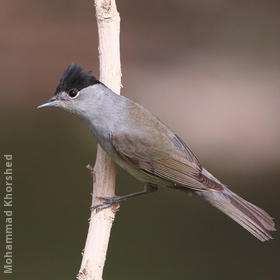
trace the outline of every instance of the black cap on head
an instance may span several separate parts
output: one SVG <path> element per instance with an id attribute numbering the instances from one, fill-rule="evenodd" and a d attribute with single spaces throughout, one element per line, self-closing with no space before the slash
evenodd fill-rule
<path id="1" fill-rule="evenodd" d="M 93 75 L 92 77 L 91 71 L 85 72 L 83 72 L 82 66 L 78 64 L 74 63 L 71 63 L 64 72 L 62 76 L 56 89 L 55 95 L 63 91 L 68 92 L 69 90 L 74 88 L 80 90 L 94 84 L 100 83 Z"/>

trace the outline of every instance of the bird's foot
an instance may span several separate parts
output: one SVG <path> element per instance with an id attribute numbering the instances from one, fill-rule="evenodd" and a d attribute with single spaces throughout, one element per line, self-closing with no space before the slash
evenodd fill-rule
<path id="1" fill-rule="evenodd" d="M 157 186 L 153 184 L 146 184 L 144 188 L 144 190 L 137 192 L 121 196 L 106 197 L 98 196 L 97 198 L 105 201 L 102 203 L 100 203 L 96 205 L 92 205 L 91 209 L 93 210 L 98 209 L 104 209 L 109 207 L 116 203 L 120 202 L 121 201 L 126 200 L 130 198 L 146 194 L 151 193 L 157 191 Z"/>
<path id="2" fill-rule="evenodd" d="M 121 196 L 117 196 L 109 197 L 98 196 L 97 198 L 104 201 L 104 202 L 94 205 L 93 204 L 91 208 L 92 210 L 99 209 L 103 209 L 107 208 L 120 201 L 121 199 L 122 201 L 122 197 Z"/>

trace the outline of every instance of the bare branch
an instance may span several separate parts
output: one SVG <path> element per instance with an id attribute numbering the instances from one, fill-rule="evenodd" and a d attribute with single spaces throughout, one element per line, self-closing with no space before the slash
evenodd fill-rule
<path id="1" fill-rule="evenodd" d="M 115 92 L 120 94 L 121 80 L 120 53 L 119 48 L 120 18 L 116 6 L 115 0 L 95 0 L 96 14 L 99 38 L 100 80 Z M 81 267 L 77 278 L 80 280 L 101 280 L 109 241 L 112 224 L 113 223 L 116 211 L 119 206 L 116 205 L 106 209 L 92 211 L 90 219 L 89 228 L 84 252 Z M 115 171 L 113 163 L 98 144 L 96 162 L 92 172 L 94 176 L 93 193 L 93 204 L 99 203 L 97 196 L 101 196 L 110 197 L 115 195 Z"/>

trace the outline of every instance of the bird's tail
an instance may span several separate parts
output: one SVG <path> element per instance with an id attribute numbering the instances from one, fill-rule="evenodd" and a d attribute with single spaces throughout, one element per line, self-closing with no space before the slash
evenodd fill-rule
<path id="1" fill-rule="evenodd" d="M 265 241 L 273 238 L 272 237 L 269 232 L 271 231 L 275 231 L 275 224 L 272 217 L 270 215 L 260 208 L 247 201 L 231 191 L 225 186 L 223 184 L 224 190 L 220 192 L 216 191 L 202 191 L 197 194 L 202 197 L 208 201 L 214 206 L 220 210 L 242 226 L 244 228 L 261 241 Z"/>

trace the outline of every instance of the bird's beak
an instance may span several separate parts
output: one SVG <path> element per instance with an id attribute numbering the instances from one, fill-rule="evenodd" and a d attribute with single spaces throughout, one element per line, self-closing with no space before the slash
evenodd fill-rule
<path id="1" fill-rule="evenodd" d="M 37 109 L 39 109 L 45 107 L 57 106 L 58 100 L 57 101 L 56 97 L 52 97 L 52 98 L 48 100 L 48 101 L 38 106 Z"/>

